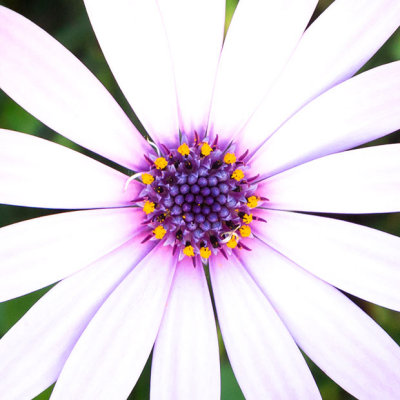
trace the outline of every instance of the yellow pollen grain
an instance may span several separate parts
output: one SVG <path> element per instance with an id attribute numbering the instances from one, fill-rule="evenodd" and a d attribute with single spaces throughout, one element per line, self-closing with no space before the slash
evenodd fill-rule
<path id="1" fill-rule="evenodd" d="M 249 208 L 253 208 L 257 207 L 258 203 L 258 199 L 259 200 L 256 196 L 252 196 L 247 199 L 247 205 Z"/>
<path id="2" fill-rule="evenodd" d="M 252 214 L 244 214 L 244 215 L 242 219 L 244 223 L 248 224 L 252 222 L 253 218 Z"/>
<path id="3" fill-rule="evenodd" d="M 154 162 L 155 165 L 157 169 L 164 169 L 168 164 L 167 160 L 163 157 L 158 157 Z"/>
<path id="4" fill-rule="evenodd" d="M 200 256 L 205 259 L 208 259 L 211 255 L 211 250 L 207 247 L 201 247 L 200 250 Z"/>
<path id="5" fill-rule="evenodd" d="M 236 179 L 234 180 L 239 181 L 242 180 L 244 177 L 244 172 L 242 171 L 243 170 L 237 169 L 232 173 L 231 178 Z"/>
<path id="6" fill-rule="evenodd" d="M 157 239 L 161 239 L 165 236 L 166 232 L 165 228 L 161 225 L 159 225 L 152 231 L 156 238 Z"/>
<path id="7" fill-rule="evenodd" d="M 147 201 L 146 201 L 143 207 L 143 211 L 147 214 L 149 214 L 153 212 L 155 208 L 155 204 L 153 202 Z"/>
<path id="8" fill-rule="evenodd" d="M 235 236 L 232 236 L 230 240 L 226 243 L 227 247 L 230 247 L 228 248 L 235 249 L 233 248 L 237 247 L 237 242 Z"/>
<path id="9" fill-rule="evenodd" d="M 154 178 L 151 174 L 147 173 L 143 173 L 141 177 L 143 183 L 147 185 L 151 184 L 154 180 Z"/>
<path id="10" fill-rule="evenodd" d="M 224 157 L 224 162 L 227 164 L 234 164 L 236 161 L 236 157 L 234 153 L 226 153 Z"/>
<path id="11" fill-rule="evenodd" d="M 183 144 L 179 146 L 177 150 L 181 155 L 186 156 L 190 154 L 190 149 L 186 143 L 183 143 Z"/>
<path id="12" fill-rule="evenodd" d="M 251 234 L 251 230 L 250 226 L 246 225 L 242 225 L 239 230 L 241 236 L 244 237 L 249 237 Z"/>
<path id="13" fill-rule="evenodd" d="M 186 246 L 183 250 L 183 252 L 186 256 L 190 257 L 194 257 L 195 253 L 194 255 L 194 248 L 190 245 Z"/>
<path id="14" fill-rule="evenodd" d="M 207 143 L 203 143 L 201 149 L 201 154 L 204 156 L 208 156 L 213 150 L 211 146 Z"/>

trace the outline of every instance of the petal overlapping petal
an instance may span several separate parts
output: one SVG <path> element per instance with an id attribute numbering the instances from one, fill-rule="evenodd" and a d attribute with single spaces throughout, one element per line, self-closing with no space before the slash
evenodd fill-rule
<path id="1" fill-rule="evenodd" d="M 210 274 L 219 322 L 225 345 L 233 370 L 244 395 L 249 400 L 268 399 L 320 399 L 320 395 L 305 361 L 285 327 L 267 300 L 239 262 L 232 258 L 229 263 L 220 259 L 210 262 Z"/>
<path id="2" fill-rule="evenodd" d="M 135 170 L 140 169 L 143 152 L 148 152 L 150 148 L 109 93 L 84 65 L 59 43 L 36 25 L 20 15 L 0 5 L 0 88 L 30 113 L 52 129 L 75 142 L 122 165 Z"/>
<path id="3" fill-rule="evenodd" d="M 166 249 L 159 245 L 133 270 L 109 297 L 91 321 L 74 348 L 65 365 L 58 380 L 52 395 L 53 399 L 77 398 L 107 400 L 111 399 L 120 400 L 125 400 L 139 377 L 153 346 L 162 317 L 176 266 L 176 260 L 171 257 L 166 261 Z"/>
<path id="4" fill-rule="evenodd" d="M 178 263 L 176 272 L 164 315 L 153 352 L 151 383 L 151 399 L 159 399 L 184 400 L 189 399 L 198 400 L 203 399 L 218 400 L 220 396 L 219 350 L 214 316 L 207 283 L 202 267 L 194 268 L 191 260 L 187 258 Z"/>

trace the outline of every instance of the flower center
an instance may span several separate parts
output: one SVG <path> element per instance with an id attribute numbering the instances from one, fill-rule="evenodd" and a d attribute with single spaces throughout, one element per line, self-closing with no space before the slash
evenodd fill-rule
<path id="1" fill-rule="evenodd" d="M 149 226 L 149 234 L 144 240 L 163 240 L 165 245 L 170 245 L 173 253 L 179 252 L 179 258 L 192 257 L 194 263 L 197 256 L 202 258 L 203 262 L 213 255 L 220 253 L 227 258 L 235 247 L 249 249 L 244 242 L 252 237 L 250 222 L 258 218 L 252 214 L 251 209 L 257 207 L 260 199 L 255 193 L 257 186 L 254 182 L 258 176 L 247 177 L 248 167 L 244 161 L 246 153 L 237 158 L 234 152 L 234 145 L 230 145 L 228 149 L 221 149 L 218 145 L 218 138 L 211 144 L 206 141 L 200 142 L 196 136 L 194 144 L 182 143 L 177 149 L 169 149 L 162 145 L 162 153 L 159 157 L 151 156 L 145 157 L 149 165 L 149 169 L 134 176 L 140 177 L 143 187 L 139 199 L 133 200 L 143 209 L 144 215 L 143 224 Z"/>

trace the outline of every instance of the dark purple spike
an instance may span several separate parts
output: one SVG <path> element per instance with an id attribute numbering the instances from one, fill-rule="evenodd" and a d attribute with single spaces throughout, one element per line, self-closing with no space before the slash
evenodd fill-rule
<path id="1" fill-rule="evenodd" d="M 211 147 L 213 148 L 217 146 L 218 142 L 219 139 L 218 134 L 217 134 Z"/>
<path id="2" fill-rule="evenodd" d="M 245 152 L 245 153 L 242 154 L 239 158 L 240 162 L 241 161 L 248 155 L 249 151 L 248 148 Z"/>
<path id="3" fill-rule="evenodd" d="M 152 235 L 150 234 L 151 235 L 147 235 L 141 242 L 142 245 L 144 243 L 151 239 Z"/>
<path id="4" fill-rule="evenodd" d="M 222 248 L 220 248 L 220 251 L 225 258 L 226 259 L 228 260 L 228 257 L 224 249 Z"/>

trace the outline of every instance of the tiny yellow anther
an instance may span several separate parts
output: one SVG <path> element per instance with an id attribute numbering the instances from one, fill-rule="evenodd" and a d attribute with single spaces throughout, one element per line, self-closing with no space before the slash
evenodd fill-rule
<path id="1" fill-rule="evenodd" d="M 190 149 L 186 143 L 183 143 L 183 144 L 179 146 L 177 150 L 181 155 L 186 156 L 190 154 Z"/>
<path id="2" fill-rule="evenodd" d="M 159 225 L 152 231 L 156 238 L 157 239 L 161 239 L 165 236 L 166 232 L 165 228 L 161 225 Z"/>
<path id="3" fill-rule="evenodd" d="M 234 164 L 236 161 L 236 157 L 234 153 L 226 153 L 224 157 L 224 162 L 227 164 Z"/>
<path id="4" fill-rule="evenodd" d="M 237 241 L 235 236 L 232 236 L 228 242 L 226 243 L 227 247 L 232 248 L 230 249 L 235 249 L 233 248 L 237 247 Z"/>
<path id="5" fill-rule="evenodd" d="M 242 225 L 239 230 L 241 236 L 244 237 L 249 237 L 251 234 L 251 230 L 250 226 L 246 225 Z"/>
<path id="6" fill-rule="evenodd" d="M 253 208 L 257 207 L 259 198 L 255 196 L 252 196 L 247 199 L 247 205 L 249 208 Z"/>
<path id="7" fill-rule="evenodd" d="M 211 251 L 208 247 L 201 247 L 200 250 L 200 256 L 205 259 L 208 259 L 211 255 L 212 254 Z"/>
<path id="8" fill-rule="evenodd" d="M 157 169 L 164 169 L 168 164 L 167 160 L 163 157 L 158 157 L 154 162 L 155 165 Z"/>
<path id="9" fill-rule="evenodd" d="M 143 211 L 147 214 L 149 214 L 153 212 L 154 212 L 155 206 L 156 205 L 152 202 L 148 201 L 146 201 L 143 207 Z"/>
<path id="10" fill-rule="evenodd" d="M 141 177 L 142 178 L 142 182 L 147 185 L 151 184 L 154 180 L 154 178 L 151 174 L 147 173 L 143 173 Z"/>
<path id="11" fill-rule="evenodd" d="M 234 180 L 239 181 L 242 180 L 244 177 L 244 172 L 242 171 L 243 170 L 237 169 L 232 173 L 231 178 L 236 179 Z"/>
<path id="12" fill-rule="evenodd" d="M 186 256 L 190 257 L 193 257 L 195 255 L 194 252 L 194 248 L 190 245 L 186 246 L 183 250 L 183 252 Z"/>
<path id="13" fill-rule="evenodd" d="M 248 224 L 252 222 L 253 218 L 252 214 L 244 214 L 244 215 L 242 219 L 244 223 Z"/>
<path id="14" fill-rule="evenodd" d="M 207 143 L 203 143 L 201 149 L 201 154 L 204 156 L 208 156 L 213 150 L 211 146 Z"/>

